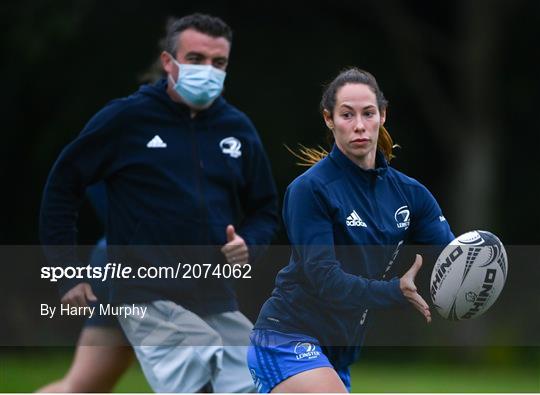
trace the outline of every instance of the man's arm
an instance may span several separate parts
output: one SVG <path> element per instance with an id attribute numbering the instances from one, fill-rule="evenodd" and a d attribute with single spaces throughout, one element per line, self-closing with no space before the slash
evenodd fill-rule
<path id="1" fill-rule="evenodd" d="M 75 247 L 77 243 L 77 231 L 76 224 L 79 210 L 84 198 L 86 187 L 107 176 L 114 154 L 113 132 L 116 127 L 114 117 L 114 112 L 110 108 L 106 108 L 93 117 L 78 137 L 63 150 L 51 170 L 43 194 L 40 213 L 40 240 L 43 246 L 46 257 L 51 266 L 82 266 L 78 258 Z M 59 280 L 59 291 L 62 296 L 85 279 L 73 279 Z"/>
<path id="2" fill-rule="evenodd" d="M 270 166 L 266 153 L 256 131 L 254 130 L 254 139 L 249 148 L 248 157 L 248 161 L 245 167 L 247 184 L 245 189 L 241 192 L 240 200 L 244 213 L 244 218 L 237 230 L 238 235 L 242 237 L 248 246 L 249 252 L 249 260 L 253 262 L 259 258 L 271 242 L 278 228 L 279 219 L 278 212 L 278 201 L 277 192 Z"/>

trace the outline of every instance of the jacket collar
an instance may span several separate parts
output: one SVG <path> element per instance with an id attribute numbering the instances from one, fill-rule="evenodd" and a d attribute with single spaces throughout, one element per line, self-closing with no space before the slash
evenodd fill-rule
<path id="1" fill-rule="evenodd" d="M 377 177 L 383 177 L 386 173 L 388 169 L 388 164 L 383 154 L 380 150 L 377 150 L 376 157 L 375 168 L 366 170 L 362 168 L 356 164 L 351 160 L 334 144 L 334 145 L 329 155 L 330 159 L 334 161 L 338 166 L 354 174 L 361 176 L 362 178 L 369 179 Z"/>

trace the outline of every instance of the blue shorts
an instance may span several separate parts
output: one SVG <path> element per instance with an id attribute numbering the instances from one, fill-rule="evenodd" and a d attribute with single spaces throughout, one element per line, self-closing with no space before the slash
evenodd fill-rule
<path id="1" fill-rule="evenodd" d="M 303 334 L 291 334 L 265 329 L 254 329 L 250 337 L 251 343 L 248 350 L 248 365 L 255 385 L 260 393 L 269 393 L 275 386 L 288 378 L 304 371 L 325 367 L 329 367 L 335 370 L 349 392 L 350 392 L 350 373 L 348 367 L 337 369 L 331 363 L 316 339 Z"/>

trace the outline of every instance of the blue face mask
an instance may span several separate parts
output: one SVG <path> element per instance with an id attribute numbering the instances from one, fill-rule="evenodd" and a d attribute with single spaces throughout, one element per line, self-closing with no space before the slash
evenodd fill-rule
<path id="1" fill-rule="evenodd" d="M 198 108 L 206 108 L 221 94 L 226 74 L 223 70 L 218 69 L 210 65 L 181 64 L 173 59 L 179 69 L 178 77 L 176 83 L 169 74 L 169 77 L 174 84 L 174 89 L 188 105 Z"/>

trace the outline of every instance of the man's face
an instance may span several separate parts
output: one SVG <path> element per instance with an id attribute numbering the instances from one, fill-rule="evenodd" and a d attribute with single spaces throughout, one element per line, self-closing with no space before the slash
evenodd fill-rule
<path id="1" fill-rule="evenodd" d="M 171 54 L 176 56 L 176 61 L 181 64 L 211 65 L 214 67 L 225 71 L 228 64 L 230 49 L 230 43 L 225 37 L 213 37 L 197 31 L 193 29 L 187 29 L 180 33 L 178 37 L 177 54 Z M 165 52 L 161 55 L 163 69 L 170 74 L 175 82 L 178 77 L 178 66 L 171 60 L 170 55 Z"/>

